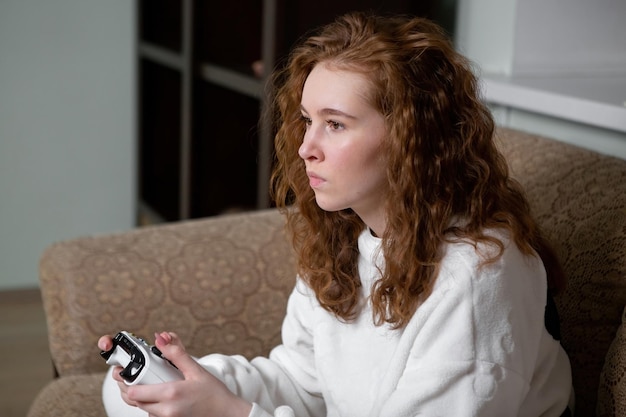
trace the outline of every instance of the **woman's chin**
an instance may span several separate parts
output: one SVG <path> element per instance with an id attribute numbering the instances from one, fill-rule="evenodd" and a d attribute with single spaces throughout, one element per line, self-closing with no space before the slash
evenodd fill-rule
<path id="1" fill-rule="evenodd" d="M 318 206 L 321 209 L 328 212 L 334 212 L 342 210 L 347 208 L 341 205 L 340 205 L 335 202 L 319 198 L 316 198 L 316 202 Z"/>

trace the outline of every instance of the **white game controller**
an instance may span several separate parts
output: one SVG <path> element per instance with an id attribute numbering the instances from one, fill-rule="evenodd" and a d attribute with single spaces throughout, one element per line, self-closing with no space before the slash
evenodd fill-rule
<path id="1" fill-rule="evenodd" d="M 171 362 L 165 358 L 156 346 L 151 346 L 144 340 L 127 331 L 120 331 L 113 339 L 113 346 L 110 350 L 100 352 L 101 356 L 105 359 L 107 364 L 124 368 L 120 374 L 127 385 L 142 384 L 140 385 L 154 384 L 185 379 L 182 374 Z"/>

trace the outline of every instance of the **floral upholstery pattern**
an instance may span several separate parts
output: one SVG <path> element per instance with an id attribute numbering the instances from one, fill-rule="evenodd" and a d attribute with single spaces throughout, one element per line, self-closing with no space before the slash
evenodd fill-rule
<path id="1" fill-rule="evenodd" d="M 74 416 L 105 417 L 100 401 L 100 386 L 105 364 L 99 356 L 96 341 L 100 335 L 125 329 L 150 339 L 155 331 L 172 330 L 180 334 L 191 354 L 202 355 L 212 352 L 243 354 L 248 357 L 267 354 L 280 340 L 280 328 L 288 295 L 295 283 L 295 266 L 289 243 L 284 233 L 284 218 L 276 211 L 271 209 L 147 227 L 109 235 L 83 237 L 54 244 L 43 253 L 40 265 L 40 281 L 48 325 L 51 354 L 60 377 L 44 388 L 31 407 L 29 417 L 54 416 Z M 576 416 L 626 415 L 626 339 L 620 326 L 626 299 L 626 161 L 585 150 L 567 144 L 509 129 L 499 129 L 497 136 L 513 175 L 524 186 L 535 214 L 562 261 L 569 279 L 569 287 L 556 300 L 561 318 L 562 343 L 571 358 L 576 394 Z"/>
<path id="2" fill-rule="evenodd" d="M 600 377 L 600 387 L 598 393 L 598 398 L 597 417 L 621 416 L 626 415 L 626 391 L 624 388 L 626 381 L 626 308 L 622 316 L 622 323 L 618 330 L 617 334 L 610 346 L 606 358 L 604 367 Z"/>
<path id="3" fill-rule="evenodd" d="M 43 254 L 40 268 L 42 293 L 47 314 L 52 356 L 58 373 L 63 376 L 103 371 L 107 368 L 97 353 L 96 340 L 101 334 L 113 334 L 120 330 L 128 330 L 150 339 L 155 331 L 174 330 L 180 335 L 193 355 L 201 355 L 213 351 L 225 353 L 267 354 L 280 340 L 280 329 L 288 295 L 295 282 L 295 266 L 290 246 L 285 238 L 283 216 L 272 210 L 234 215 L 143 228 L 117 235 L 81 238 L 56 244 Z M 67 340 L 84 340 L 86 345 L 80 349 L 67 350 Z"/>
<path id="4" fill-rule="evenodd" d="M 37 401 L 34 402 L 29 411 L 29 416 L 62 417 L 106 417 L 101 395 L 103 380 L 106 373 L 97 373 L 86 375 L 72 375 L 63 377 L 46 386 L 40 395 Z"/>

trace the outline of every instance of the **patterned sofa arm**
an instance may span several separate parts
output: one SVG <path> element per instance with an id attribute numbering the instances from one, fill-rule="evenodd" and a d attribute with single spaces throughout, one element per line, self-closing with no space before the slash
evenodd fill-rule
<path id="1" fill-rule="evenodd" d="M 151 339 L 154 331 L 169 330 L 178 332 L 192 355 L 202 355 L 214 351 L 227 354 L 264 355 L 280 341 L 280 329 L 286 305 L 286 299 L 294 284 L 295 270 L 291 247 L 284 234 L 284 218 L 275 209 L 255 212 L 219 216 L 206 219 L 146 227 L 123 233 L 75 239 L 54 244 L 45 251 L 40 262 L 41 289 L 47 318 L 51 353 L 56 370 L 61 376 L 93 373 L 106 369 L 96 346 L 97 337 L 124 329 Z"/>

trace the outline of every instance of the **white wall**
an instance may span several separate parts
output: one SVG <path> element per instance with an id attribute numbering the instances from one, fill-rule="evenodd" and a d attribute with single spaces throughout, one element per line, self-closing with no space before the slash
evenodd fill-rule
<path id="1" fill-rule="evenodd" d="M 517 0 L 458 0 L 457 11 L 457 20 L 455 34 L 455 45 L 459 51 L 472 60 L 477 66 L 477 71 L 498 74 L 509 75 L 512 70 L 514 52 Z"/>
<path id="2" fill-rule="evenodd" d="M 515 39 L 515 52 L 513 72 L 519 75 L 582 75 L 606 75 L 617 74 L 622 75 L 626 73 L 626 0 L 519 0 L 517 8 L 517 21 Z"/>
<path id="3" fill-rule="evenodd" d="M 104 233 L 133 227 L 135 211 L 135 12 L 134 2 L 126 0 L 0 0 L 0 290 L 38 286 L 37 265 L 42 250 L 54 241 L 86 234 Z"/>
<path id="4" fill-rule="evenodd" d="M 474 62 L 482 84 L 484 98 L 491 106 L 498 124 L 542 135 L 604 153 L 626 158 L 626 27 L 626 0 L 458 0 L 456 47 Z"/>
<path id="5" fill-rule="evenodd" d="M 623 74 L 626 70 L 626 1 L 622 0 L 458 0 L 456 37 L 455 41 L 457 48 L 475 62 L 484 73 L 510 75 L 538 75 Z"/>

